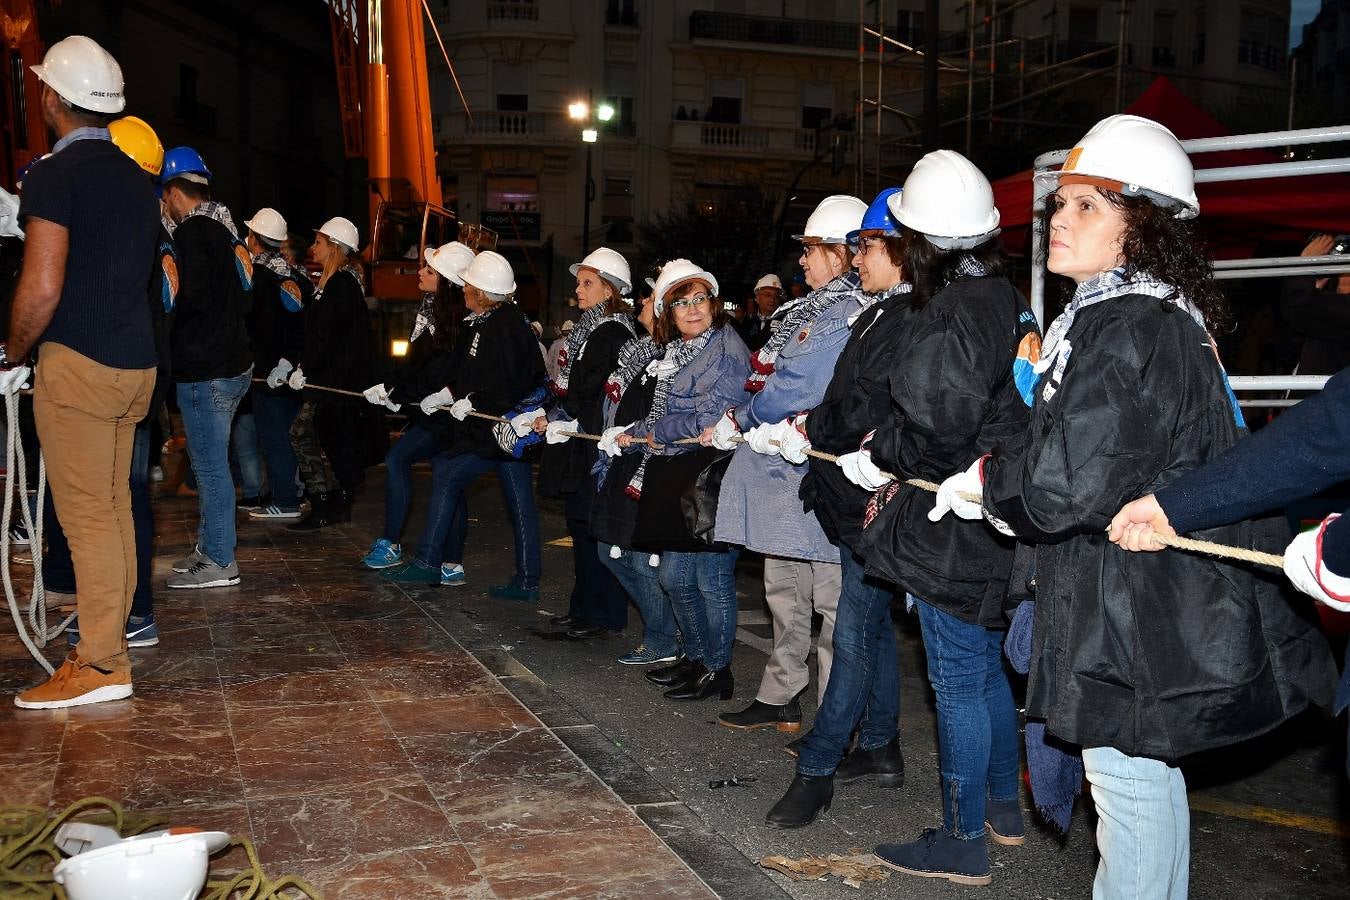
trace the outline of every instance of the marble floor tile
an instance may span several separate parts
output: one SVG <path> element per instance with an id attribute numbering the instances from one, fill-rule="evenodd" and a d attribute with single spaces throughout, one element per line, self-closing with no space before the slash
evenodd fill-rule
<path id="1" fill-rule="evenodd" d="M 248 801 L 284 796 L 299 796 L 415 782 L 419 776 L 399 743 L 391 739 L 320 743 L 240 752 L 239 766 Z"/>
<path id="2" fill-rule="evenodd" d="M 495 779 L 481 778 L 468 781 L 433 783 L 432 789 L 461 839 L 467 842 L 513 838 L 527 835 L 596 830 L 640 825 L 637 816 L 601 782 L 588 772 L 564 772 L 552 775 L 514 779 Z"/>
<path id="3" fill-rule="evenodd" d="M 474 694 L 498 694 L 502 692 L 499 682 L 475 662 L 447 664 L 437 662 L 435 654 L 423 653 L 418 658 L 406 658 L 390 665 L 374 660 L 354 666 L 349 670 L 372 700 L 387 701 L 456 697 Z"/>
<path id="4" fill-rule="evenodd" d="M 357 681 L 344 671 L 340 669 L 327 671 L 244 673 L 228 675 L 221 678 L 224 700 L 231 708 L 242 707 L 280 706 L 294 704 L 342 703 L 366 699 L 366 693 Z"/>
<path id="5" fill-rule="evenodd" d="M 509 694 L 502 692 L 419 700 L 381 702 L 376 704 L 392 729 L 400 737 L 449 734 L 471 731 L 496 731 L 538 727 L 538 720 Z"/>
<path id="6" fill-rule="evenodd" d="M 507 779 L 554 776 L 560 773 L 581 773 L 585 771 L 579 760 L 560 745 L 549 731 L 537 728 L 523 730 L 476 732 L 406 738 L 401 741 L 409 756 L 434 790 L 441 792 L 441 785 L 448 782 L 473 782 L 479 779 Z"/>
<path id="7" fill-rule="evenodd" d="M 284 861 L 268 867 L 270 871 L 294 873 L 301 875 L 322 893 L 326 900 L 487 900 L 495 900 L 497 895 L 478 874 L 473 860 L 460 845 L 391 851 L 329 863 L 294 862 Z"/>
<path id="8" fill-rule="evenodd" d="M 7 804 L 46 807 L 51 799 L 57 772 L 58 753 L 54 752 L 36 752 L 29 751 L 17 753 L 0 753 L 0 799 L 0 803 Z"/>
<path id="9" fill-rule="evenodd" d="M 392 740 L 395 735 L 374 703 L 362 700 L 331 704 L 293 704 L 277 707 L 234 709 L 230 714 L 235 746 L 241 754 L 274 749 L 307 749 L 320 750 L 329 745 L 374 740 Z"/>

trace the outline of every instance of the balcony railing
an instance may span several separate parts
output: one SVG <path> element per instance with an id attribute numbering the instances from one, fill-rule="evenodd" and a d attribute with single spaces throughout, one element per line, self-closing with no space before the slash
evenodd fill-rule
<path id="1" fill-rule="evenodd" d="M 671 149 L 731 156 L 752 156 L 782 159 L 809 159 L 816 155 L 816 143 L 819 133 L 813 129 L 786 128 L 679 120 L 671 122 L 672 130 Z M 838 136 L 846 143 L 843 152 L 850 153 L 854 135 L 845 133 Z M 827 140 L 832 140 L 836 132 L 824 132 Z M 822 148 L 825 153 L 831 148 Z"/>
<path id="2" fill-rule="evenodd" d="M 690 38 L 779 45 L 787 47 L 807 47 L 853 51 L 857 50 L 858 30 L 856 25 L 826 21 L 695 11 L 690 15 Z"/>
<path id="3" fill-rule="evenodd" d="M 489 22 L 498 21 L 536 21 L 540 15 L 537 0 L 487 0 L 486 7 L 486 17 Z"/>
<path id="4" fill-rule="evenodd" d="M 475 111 L 471 122 L 463 112 L 442 115 L 433 119 L 433 135 L 439 141 L 494 143 L 557 144 L 579 141 L 579 130 L 559 111 L 543 112 Z"/>

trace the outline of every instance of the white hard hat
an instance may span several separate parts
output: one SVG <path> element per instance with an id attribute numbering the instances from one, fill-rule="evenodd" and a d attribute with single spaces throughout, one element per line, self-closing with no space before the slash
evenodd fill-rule
<path id="1" fill-rule="evenodd" d="M 120 113 L 125 106 L 123 73 L 117 61 L 93 39 L 82 35 L 72 35 L 52 45 L 46 53 L 41 64 L 29 67 L 37 77 L 68 103 L 86 110 L 102 113 Z"/>
<path id="2" fill-rule="evenodd" d="M 358 231 L 355 225 L 349 220 L 343 217 L 333 217 L 328 220 L 319 228 L 318 232 L 347 247 L 349 251 L 354 252 L 359 249 L 360 244 Z"/>
<path id="3" fill-rule="evenodd" d="M 463 273 L 475 257 L 474 251 L 466 245 L 458 241 L 453 241 L 438 247 L 428 247 L 425 251 L 425 259 L 434 270 L 455 284 L 464 286 Z"/>
<path id="4" fill-rule="evenodd" d="M 488 293 L 502 295 L 512 295 L 516 289 L 514 274 L 509 262 L 502 255 L 492 251 L 483 251 L 475 256 L 467 268 L 463 271 L 462 278 L 465 284 L 470 285 Z"/>
<path id="5" fill-rule="evenodd" d="M 574 277 L 582 267 L 593 269 L 616 287 L 621 296 L 627 296 L 631 289 L 631 274 L 629 264 L 621 254 L 609 248 L 600 247 L 590 253 L 580 262 L 570 266 L 569 271 Z"/>
<path id="6" fill-rule="evenodd" d="M 671 260 L 663 266 L 654 286 L 654 314 L 659 317 L 663 314 L 665 298 L 672 288 L 693 280 L 702 280 L 709 284 L 715 297 L 720 288 L 714 276 L 689 260 L 681 258 Z"/>
<path id="7" fill-rule="evenodd" d="M 832 195 L 822 200 L 806 221 L 803 234 L 792 235 L 794 240 L 809 240 L 822 243 L 845 243 L 848 233 L 859 229 L 863 217 L 867 210 L 867 204 L 858 198 L 850 195 Z"/>
<path id="8" fill-rule="evenodd" d="M 1104 187 L 1129 196 L 1143 196 L 1159 206 L 1175 210 L 1174 217 L 1182 219 L 1194 217 L 1199 211 L 1192 163 L 1176 136 L 1162 124 L 1139 116 L 1119 114 L 1107 117 L 1094 125 L 1072 150 L 1060 170 L 1038 174 L 1038 179 L 1048 180 L 1056 185 L 1071 177 L 1082 183 L 1108 182 Z"/>
<path id="9" fill-rule="evenodd" d="M 78 854 L 58 864 L 53 871 L 53 880 L 64 887 L 66 896 L 72 900 L 101 900 L 115 896 L 121 900 L 190 900 L 197 897 L 206 882 L 209 855 L 230 843 L 228 834 L 192 830 L 181 833 L 172 830 L 149 835 L 136 836 Z"/>
<path id="10" fill-rule="evenodd" d="M 943 149 L 930 152 L 917 162 L 905 182 L 901 192 L 891 195 L 887 202 L 891 214 L 905 227 L 922 234 L 934 245 L 942 249 L 969 249 L 999 234 L 1000 213 L 994 204 L 992 187 L 986 176 L 967 159 L 955 151 Z"/>
<path id="11" fill-rule="evenodd" d="M 274 209 L 265 207 L 258 210 L 253 217 L 244 223 L 249 230 L 260 236 L 276 242 L 284 242 L 288 236 L 287 224 L 283 216 Z"/>
<path id="12" fill-rule="evenodd" d="M 778 275 L 773 273 L 762 276 L 756 283 L 753 290 L 757 291 L 763 288 L 773 288 L 782 291 L 782 284 Z"/>

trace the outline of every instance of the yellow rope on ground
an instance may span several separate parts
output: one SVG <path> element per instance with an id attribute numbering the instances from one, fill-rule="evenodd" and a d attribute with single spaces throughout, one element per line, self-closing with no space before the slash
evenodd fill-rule
<path id="1" fill-rule="evenodd" d="M 75 802 L 55 817 L 49 817 L 45 809 L 33 806 L 0 806 L 0 896 L 26 900 L 59 900 L 67 895 L 53 879 L 53 868 L 67 857 L 58 849 L 53 839 L 56 831 L 62 824 L 73 820 L 112 827 L 124 838 L 165 828 L 169 824 L 164 818 L 126 811 L 116 802 L 104 797 L 88 797 Z M 227 879 L 207 882 L 199 900 L 320 900 L 321 896 L 316 889 L 295 876 L 285 875 L 273 880 L 264 873 L 251 839 L 232 837 L 228 847 L 243 847 L 250 867 Z"/>

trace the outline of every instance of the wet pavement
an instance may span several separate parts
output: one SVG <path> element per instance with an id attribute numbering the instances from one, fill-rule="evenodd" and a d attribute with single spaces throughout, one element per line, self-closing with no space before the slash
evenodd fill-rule
<path id="1" fill-rule="evenodd" d="M 559 504 L 541 503 L 545 581 L 539 605 L 488 599 L 482 592 L 511 574 L 511 537 L 496 486 L 487 478 L 473 490 L 465 586 L 395 588 L 356 564 L 380 527 L 382 470 L 376 469 L 357 504 L 354 524 L 302 536 L 240 517 L 240 587 L 203 591 L 156 591 L 161 645 L 135 652 L 135 699 L 66 711 L 30 712 L 0 704 L 0 802 L 46 805 L 54 814 L 79 797 L 100 793 L 138 810 L 254 838 L 268 874 L 294 873 L 311 880 L 329 897 L 958 897 L 1087 897 L 1095 864 L 1090 809 L 1081 802 L 1067 838 L 1032 826 L 1025 847 L 991 847 L 995 884 L 981 890 L 899 875 L 854 890 L 834 880 L 796 884 L 753 863 L 767 854 L 839 853 L 912 837 L 941 820 L 933 713 L 915 621 L 898 612 L 906 783 L 896 791 L 865 782 L 838 786 L 832 809 L 809 828 L 784 832 L 764 826 L 763 816 L 792 778 L 793 761 L 782 748 L 793 735 L 718 727 L 715 714 L 752 701 L 770 637 L 756 562 L 747 558 L 738 569 L 742 624 L 733 662 L 738 687 L 732 703 L 675 704 L 616 658 L 641 641 L 637 612 L 622 636 L 570 642 L 553 632 L 547 616 L 566 611 L 572 564 Z M 1313 712 L 1261 741 L 1192 761 L 1192 897 L 1343 897 L 1350 879 L 1350 789 L 1344 776 L 1345 725 Z M 191 547 L 195 499 L 159 498 L 157 579 Z M 8 694 L 39 679 L 9 626 L 0 627 L 0 687 Z M 754 775 L 754 783 L 713 790 L 708 781 Z M 404 540 L 415 545 L 423 510 L 418 506 Z M 814 684 L 803 698 L 808 724 L 815 707 Z"/>

